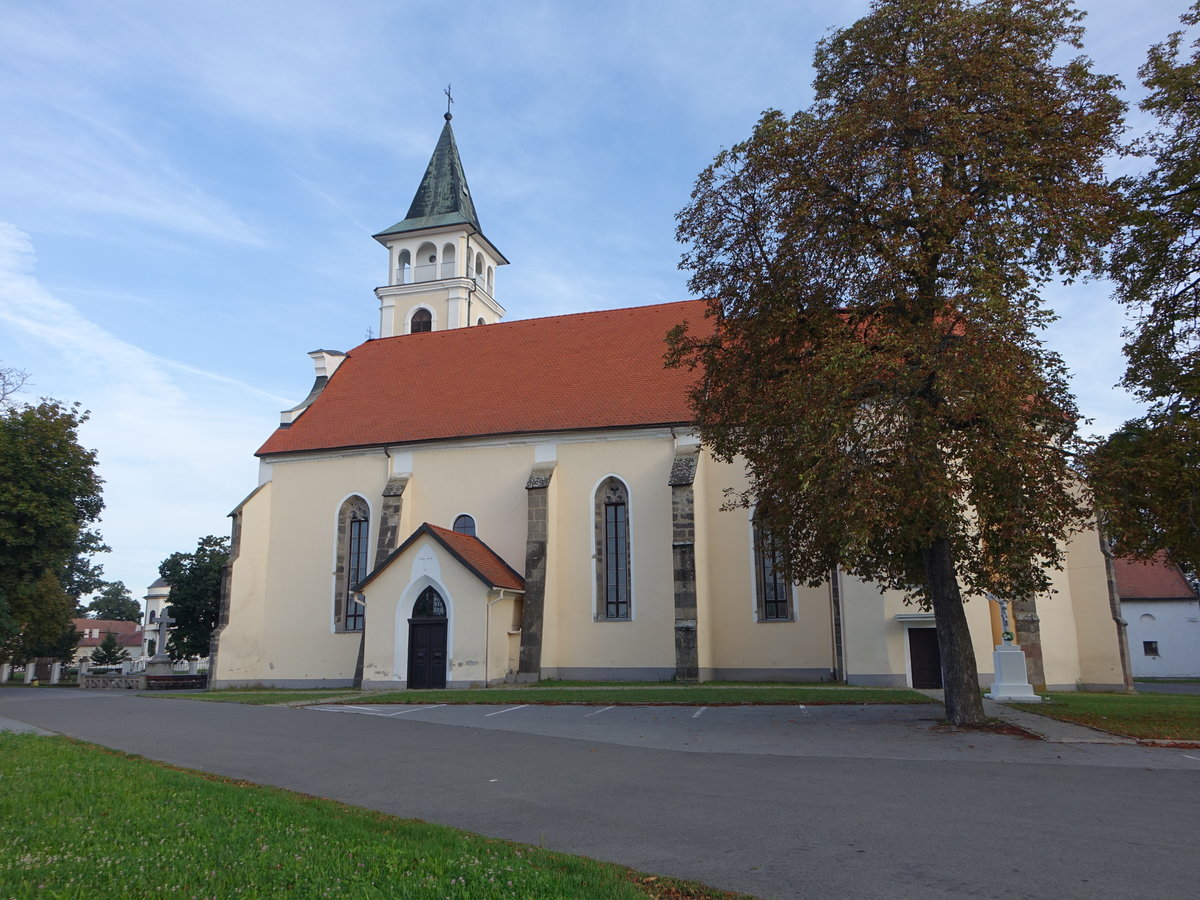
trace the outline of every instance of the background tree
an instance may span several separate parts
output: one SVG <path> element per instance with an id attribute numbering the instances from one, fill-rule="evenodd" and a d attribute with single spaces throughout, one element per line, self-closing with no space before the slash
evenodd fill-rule
<path id="1" fill-rule="evenodd" d="M 10 399 L 0 411 L 0 656 L 17 662 L 38 655 L 57 655 L 48 651 L 73 640 L 74 630 L 70 621 L 77 605 L 70 573 L 76 553 L 87 543 L 80 538 L 102 510 L 101 479 L 95 474 L 95 453 L 80 446 L 77 431 L 88 416 L 76 406 L 68 407 L 48 399 L 34 405 L 13 404 Z"/>
<path id="2" fill-rule="evenodd" d="M 82 528 L 77 536 L 73 552 L 65 564 L 61 579 L 65 591 L 77 601 L 77 615 L 83 616 L 85 611 L 80 603 L 80 598 L 96 592 L 104 587 L 103 566 L 94 561 L 94 555 L 110 552 L 111 548 L 104 544 L 101 535 L 95 530 Z"/>
<path id="3" fill-rule="evenodd" d="M 170 585 L 168 613 L 176 621 L 171 629 L 166 650 L 173 660 L 192 659 L 207 656 L 212 633 L 216 628 L 219 610 L 222 573 L 229 556 L 228 538 L 211 536 L 201 538 L 194 553 L 174 553 L 159 566 L 159 573 Z"/>
<path id="4" fill-rule="evenodd" d="M 1060 538 L 1083 521 L 1086 511 L 1071 486 L 1066 451 L 1076 416 L 1059 358 L 1044 347 L 1036 332 L 1053 317 L 1041 304 L 1038 288 L 1057 273 L 1074 274 L 1099 265 L 1116 199 L 1103 175 L 1102 159 L 1115 149 L 1122 113 L 1115 79 L 1091 73 L 1086 58 L 1057 61 L 1063 47 L 1080 47 L 1081 17 L 1065 0 L 876 0 L 867 16 L 817 44 L 814 105 L 790 118 L 769 109 L 747 141 L 721 153 L 701 175 L 677 228 L 692 291 L 709 300 L 710 330 L 674 329 L 667 361 L 702 369 L 691 399 L 703 441 L 720 460 L 744 460 L 751 486 L 731 501 L 757 508 L 793 578 L 817 584 L 837 566 L 932 608 L 936 619 L 948 718 L 959 725 L 983 720 L 977 671 L 960 590 L 1020 599 L 1050 590 L 1047 568 L 1061 562 Z"/>
<path id="5" fill-rule="evenodd" d="M 13 397 L 28 383 L 28 374 L 21 370 L 9 367 L 0 367 L 0 407 L 8 405 Z"/>
<path id="6" fill-rule="evenodd" d="M 87 605 L 87 612 L 92 618 L 99 619 L 140 622 L 142 618 L 141 606 L 122 581 L 104 583 L 98 595 Z"/>
<path id="7" fill-rule="evenodd" d="M 113 632 L 107 632 L 101 643 L 90 655 L 91 662 L 97 665 L 116 665 L 131 658 L 130 654 L 118 644 L 116 636 Z"/>
<path id="8" fill-rule="evenodd" d="M 1139 74 L 1150 93 L 1140 106 L 1156 118 L 1155 129 L 1133 147 L 1135 154 L 1151 160 L 1146 174 L 1121 180 L 1120 185 L 1135 208 L 1112 250 L 1110 270 L 1118 300 L 1136 313 L 1137 321 L 1126 333 L 1127 369 L 1122 383 L 1149 406 L 1147 414 L 1126 424 L 1093 452 L 1088 462 L 1093 488 L 1105 514 L 1105 525 L 1121 554 L 1146 558 L 1163 549 L 1172 561 L 1195 574 L 1200 568 L 1200 38 L 1187 44 L 1182 30 L 1152 48 Z M 1200 24 L 1200 3 L 1195 3 L 1181 19 L 1189 28 Z"/>

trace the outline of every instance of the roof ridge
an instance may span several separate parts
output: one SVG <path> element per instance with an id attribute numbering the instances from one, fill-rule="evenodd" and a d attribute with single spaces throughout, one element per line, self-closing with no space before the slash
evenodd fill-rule
<path id="1" fill-rule="evenodd" d="M 558 320 L 589 317 L 663 307 L 700 303 L 705 301 L 691 299 L 651 303 L 634 306 L 585 311 L 502 321 L 482 326 L 474 326 L 442 329 L 418 334 L 422 339 L 429 339 L 435 335 L 448 335 L 458 333 L 473 333 L 479 329 L 496 330 L 533 323 L 552 322 Z M 394 340 L 415 337 L 411 334 L 399 334 L 373 338 L 347 351 L 347 355 L 360 347 L 370 344 L 377 345 Z"/>

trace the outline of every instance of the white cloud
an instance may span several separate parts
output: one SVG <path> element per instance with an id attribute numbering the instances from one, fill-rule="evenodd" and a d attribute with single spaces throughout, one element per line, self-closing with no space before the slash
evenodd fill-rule
<path id="1" fill-rule="evenodd" d="M 145 351 L 98 326 L 42 286 L 34 273 L 35 252 L 28 236 L 10 224 L 0 222 L 0 333 L 5 333 L 3 365 L 24 369 L 31 375 L 27 396 L 49 395 L 66 402 L 79 401 L 92 415 L 81 431 L 82 443 L 98 451 L 99 473 L 105 480 L 105 510 L 100 529 L 115 552 L 102 559 L 107 577 L 121 579 L 136 592 L 155 579 L 157 564 L 173 551 L 191 549 L 201 534 L 228 532 L 225 515 L 254 482 L 253 448 L 269 431 L 272 413 L 291 403 L 228 376 L 170 360 Z"/>

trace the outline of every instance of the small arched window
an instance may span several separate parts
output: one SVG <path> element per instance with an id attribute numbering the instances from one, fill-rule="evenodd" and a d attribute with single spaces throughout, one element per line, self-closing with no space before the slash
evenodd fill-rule
<path id="1" fill-rule="evenodd" d="M 400 251 L 397 258 L 396 275 L 394 284 L 405 284 L 410 283 L 412 273 L 411 270 L 411 255 L 409 250 L 405 249 Z"/>
<path id="2" fill-rule="evenodd" d="M 432 315 L 430 311 L 422 308 L 415 311 L 412 316 L 410 322 L 410 333 L 417 333 L 430 332 L 432 329 Z"/>
<path id="3" fill-rule="evenodd" d="M 492 293 L 493 281 L 493 269 L 490 265 L 487 269 L 487 279 L 486 277 L 488 293 Z"/>
<path id="4" fill-rule="evenodd" d="M 631 577 L 628 491 L 624 483 L 616 477 L 608 477 L 597 489 L 595 500 L 595 524 L 596 540 L 597 620 L 627 620 L 631 618 Z"/>
<path id="5" fill-rule="evenodd" d="M 418 597 L 413 607 L 412 618 L 446 618 L 446 607 L 443 599 L 436 589 L 431 586 L 425 588 Z"/>
<path id="6" fill-rule="evenodd" d="M 486 324 L 484 319 L 485 318 L 481 317 L 477 319 L 477 325 L 481 326 Z"/>
<path id="7" fill-rule="evenodd" d="M 414 272 L 416 282 L 423 282 L 438 279 L 437 264 L 437 249 L 434 244 L 427 242 L 420 245 L 416 253 Z"/>
<path id="8" fill-rule="evenodd" d="M 475 273 L 477 277 L 482 278 L 484 273 L 485 261 L 481 253 L 477 253 L 475 257 Z"/>
<path id="9" fill-rule="evenodd" d="M 156 613 L 153 609 L 149 611 L 148 620 L 148 624 L 156 624 Z"/>
<path id="10" fill-rule="evenodd" d="M 455 277 L 456 250 L 454 244 L 448 243 L 443 246 L 440 278 L 450 278 Z"/>
<path id="11" fill-rule="evenodd" d="M 476 536 L 476 523 L 472 516 L 465 514 L 460 514 L 454 521 L 452 530 L 457 533 L 470 536 Z"/>

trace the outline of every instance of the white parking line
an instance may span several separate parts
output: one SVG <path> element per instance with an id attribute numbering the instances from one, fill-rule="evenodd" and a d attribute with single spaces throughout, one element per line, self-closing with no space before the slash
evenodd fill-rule
<path id="1" fill-rule="evenodd" d="M 439 708 L 446 706 L 448 704 L 438 704 L 436 705 L 413 708 L 403 710 L 389 714 L 384 714 L 388 717 L 393 717 L 413 712 Z"/>
<path id="2" fill-rule="evenodd" d="M 591 712 L 585 715 L 585 717 L 591 717 L 598 714 L 615 708 L 614 706 L 610 706 L 605 708 Z"/>
<path id="3" fill-rule="evenodd" d="M 306 708 L 318 711 L 341 712 L 361 712 L 378 715 L 378 713 L 366 707 L 356 706 L 346 706 L 311 706 Z"/>
<path id="4" fill-rule="evenodd" d="M 708 709 L 708 707 L 702 707 L 693 714 L 692 718 L 699 718 L 702 713 Z"/>
<path id="5" fill-rule="evenodd" d="M 1183 754 L 1184 758 L 1190 759 L 1193 760 L 1200 762 L 1200 757 L 1196 757 L 1185 754 Z"/>
<path id="6" fill-rule="evenodd" d="M 512 711 L 521 709 L 522 708 L 526 708 L 528 704 L 509 708 L 486 714 L 485 713 L 485 717 L 489 717 Z"/>

